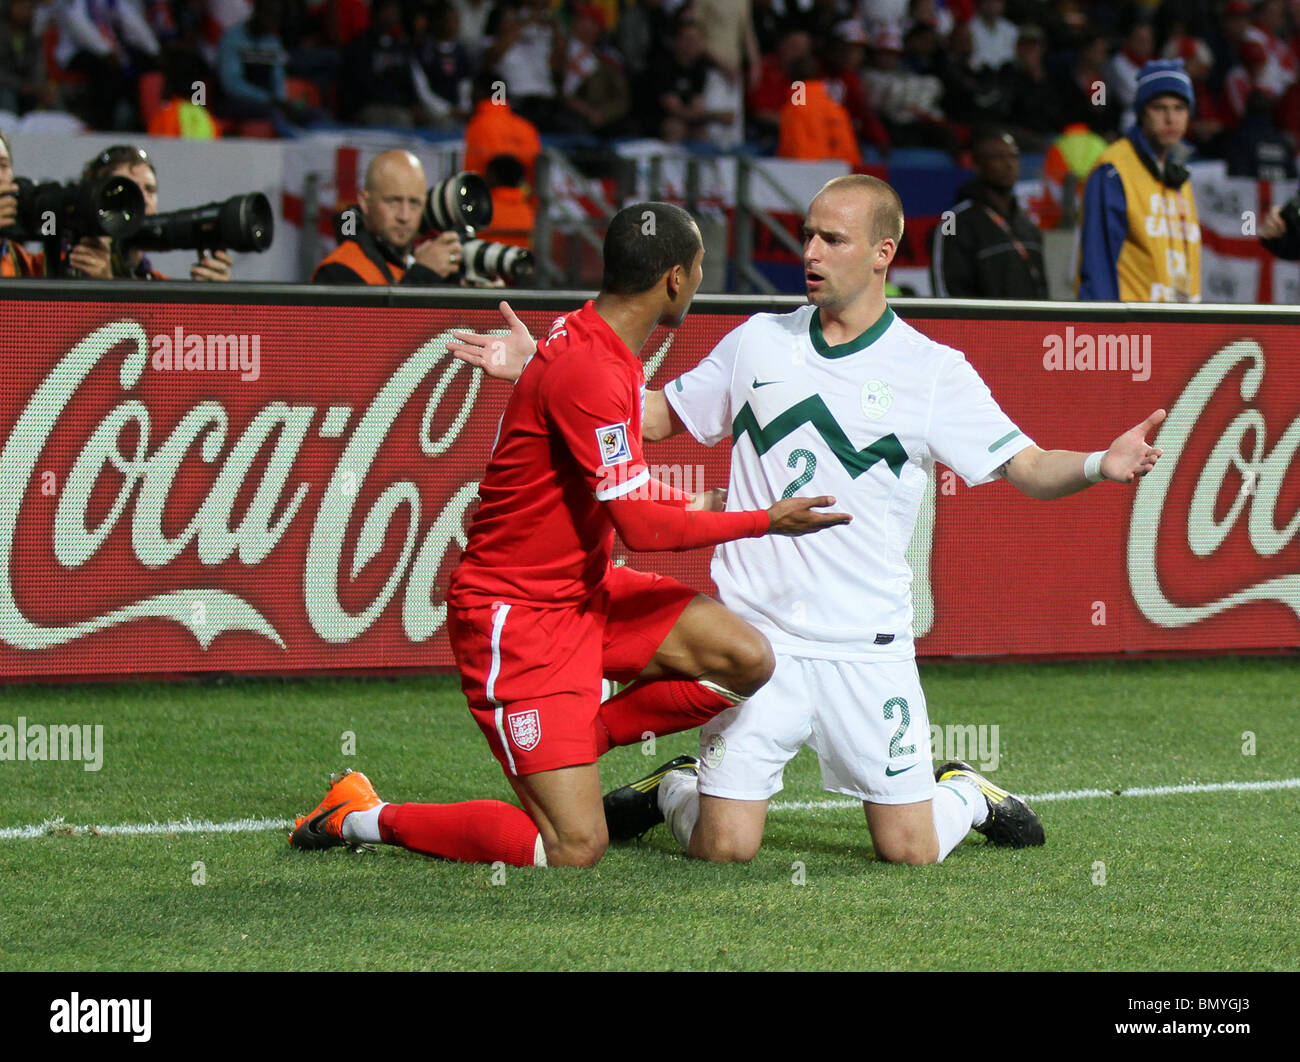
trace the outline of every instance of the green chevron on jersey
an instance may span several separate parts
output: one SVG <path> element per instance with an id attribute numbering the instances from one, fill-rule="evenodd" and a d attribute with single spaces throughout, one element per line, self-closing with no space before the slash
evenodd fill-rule
<path id="1" fill-rule="evenodd" d="M 854 479 L 882 459 L 897 479 L 908 456 L 895 434 L 889 433 L 860 451 L 854 447 L 819 395 L 811 395 L 777 416 L 762 428 L 748 402 L 742 406 L 733 421 L 733 444 L 739 442 L 742 436 L 749 434 L 757 454 L 761 457 L 787 436 L 806 423 L 811 424 L 821 436 L 827 446 Z"/>

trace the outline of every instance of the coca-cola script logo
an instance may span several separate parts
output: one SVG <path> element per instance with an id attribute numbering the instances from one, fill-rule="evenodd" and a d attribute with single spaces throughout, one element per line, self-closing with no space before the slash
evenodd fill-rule
<path id="1" fill-rule="evenodd" d="M 1143 479 L 1137 489 L 1130 523 L 1127 556 L 1129 584 L 1135 602 L 1149 621 L 1165 628 L 1185 627 L 1246 603 L 1273 600 L 1283 604 L 1300 618 L 1300 575 L 1293 572 L 1271 576 L 1200 603 L 1182 605 L 1170 600 L 1159 568 L 1158 544 L 1171 488 L 1196 428 L 1234 370 L 1245 363 L 1238 394 L 1243 403 L 1255 402 L 1265 377 L 1265 354 L 1254 340 L 1241 340 L 1228 344 L 1201 367 L 1175 403 L 1155 442 L 1165 451 L 1156 468 Z M 1186 547 L 1194 558 L 1209 558 L 1220 549 L 1243 517 L 1249 546 L 1259 558 L 1275 558 L 1295 540 L 1300 526 L 1300 512 L 1295 512 L 1283 528 L 1276 527 L 1280 493 L 1300 442 L 1300 417 L 1294 418 L 1271 446 L 1263 410 L 1249 407 L 1239 410 L 1211 448 L 1191 493 L 1186 516 Z M 1232 496 L 1221 518 L 1215 512 L 1223 494 Z"/>
<path id="2" fill-rule="evenodd" d="M 295 479 L 295 462 L 311 428 L 323 439 L 342 438 L 353 408 L 267 401 L 228 446 L 233 430 L 225 404 L 209 398 L 194 403 L 161 443 L 151 438 L 150 409 L 130 393 L 140 381 L 149 359 L 150 342 L 144 326 L 130 319 L 105 323 L 72 347 L 36 387 L 11 429 L 0 458 L 0 638 L 23 651 L 47 649 L 135 620 L 153 618 L 180 623 L 205 649 L 223 632 L 247 630 L 284 650 L 286 638 L 248 598 L 228 590 L 190 585 L 132 600 L 129 580 L 119 583 L 125 603 L 72 622 L 52 624 L 35 621 L 20 608 L 14 582 L 16 533 L 25 494 L 60 418 L 92 371 L 114 351 L 124 352 L 117 379 L 125 395 L 90 432 L 59 490 L 51 535 L 55 561 L 69 572 L 88 564 L 115 528 L 129 523 L 130 548 L 143 568 L 159 571 L 193 545 L 203 566 L 215 566 L 234 556 L 246 567 L 262 563 L 294 524 L 312 520 L 301 568 L 303 604 L 312 628 L 325 643 L 344 644 L 360 636 L 388 606 L 405 580 L 401 625 L 410 642 L 426 641 L 441 627 L 447 610 L 433 584 L 452 541 L 463 547 L 464 514 L 477 496 L 478 482 L 463 482 L 431 524 L 422 520 L 421 493 L 409 478 L 389 483 L 372 503 L 351 546 L 351 578 L 378 557 L 391 527 L 401 544 L 379 591 L 362 608 L 349 610 L 340 601 L 338 583 L 347 530 L 373 463 L 400 412 L 436 366 L 444 369 L 429 391 L 418 435 L 419 452 L 433 459 L 449 450 L 473 411 L 481 376 L 446 353 L 449 330 L 422 344 L 385 381 L 356 422 L 328 481 L 319 485 Z M 164 533 L 163 508 L 185 460 L 200 460 L 218 469 L 196 511 L 178 534 Z M 90 527 L 90 499 L 110 469 L 121 482 L 106 512 Z M 455 376 L 468 372 L 466 396 L 454 412 L 438 409 Z M 255 468 L 261 469 L 251 500 L 238 515 L 235 502 Z M 120 439 L 135 437 L 125 454 Z"/>

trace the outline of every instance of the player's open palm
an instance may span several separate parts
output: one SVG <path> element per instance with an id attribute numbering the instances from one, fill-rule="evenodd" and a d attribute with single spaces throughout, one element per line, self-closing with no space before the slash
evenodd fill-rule
<path id="1" fill-rule="evenodd" d="M 454 341 L 448 343 L 448 351 L 461 360 L 482 370 L 490 376 L 509 381 L 517 381 L 525 364 L 535 351 L 536 345 L 531 334 L 506 301 L 499 303 L 499 309 L 510 329 L 506 336 L 453 330 Z"/>
<path id="2" fill-rule="evenodd" d="M 1116 482 L 1131 483 L 1148 473 L 1162 454 L 1162 450 L 1148 443 L 1147 436 L 1153 433 L 1168 415 L 1164 409 L 1157 409 L 1142 422 L 1115 439 L 1102 459 L 1101 470 L 1105 478 Z"/>
<path id="3" fill-rule="evenodd" d="M 812 498 L 795 497 L 779 501 L 768 509 L 770 521 L 769 533 L 790 536 L 798 536 L 822 530 L 826 528 L 849 523 L 852 518 L 850 514 L 835 512 L 818 512 L 813 510 L 834 505 L 836 500 L 832 495 Z"/>

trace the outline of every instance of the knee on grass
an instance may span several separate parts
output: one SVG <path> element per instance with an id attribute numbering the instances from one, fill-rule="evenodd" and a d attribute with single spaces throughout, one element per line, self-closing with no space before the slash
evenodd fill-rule
<path id="1" fill-rule="evenodd" d="M 690 854 L 693 858 L 716 863 L 748 863 L 757 855 L 762 838 L 754 839 L 736 835 L 717 837 L 701 836 L 699 829 L 691 838 Z"/>
<path id="2" fill-rule="evenodd" d="M 939 862 L 939 848 L 937 839 L 887 839 L 874 841 L 874 846 L 877 858 L 885 862 L 916 866 L 933 864 Z"/>
<path id="3" fill-rule="evenodd" d="M 593 834 L 586 836 L 561 838 L 546 844 L 546 857 L 548 866 L 566 866 L 589 867 L 594 866 L 600 861 L 608 847 L 608 837 Z"/>

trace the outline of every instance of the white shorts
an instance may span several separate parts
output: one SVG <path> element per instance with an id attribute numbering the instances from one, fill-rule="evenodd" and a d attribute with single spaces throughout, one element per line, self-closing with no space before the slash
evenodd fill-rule
<path id="1" fill-rule="evenodd" d="M 781 790 L 783 769 L 805 743 L 818 752 L 824 789 L 879 804 L 907 804 L 931 799 L 934 789 L 928 714 L 914 659 L 867 663 L 788 656 L 777 652 L 774 677 L 745 703 L 722 712 L 700 730 L 699 790 L 703 794 L 741 800 L 766 800 Z"/>

